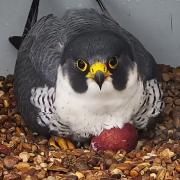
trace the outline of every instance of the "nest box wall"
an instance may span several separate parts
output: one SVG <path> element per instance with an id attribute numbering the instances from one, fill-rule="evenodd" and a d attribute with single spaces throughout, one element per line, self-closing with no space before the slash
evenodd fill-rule
<path id="1" fill-rule="evenodd" d="M 144 45 L 151 53 L 155 58 L 158 63 L 169 64 L 173 66 L 177 66 L 180 65 L 180 26 L 179 22 L 180 12 L 180 0 L 112 0 L 104 0 L 104 3 L 114 19 L 118 21 L 120 25 L 136 36 Z M 8 37 L 14 35 L 21 35 L 27 18 L 30 6 L 32 1 L 30 0 L 16 0 L 14 3 L 14 0 L 1 0 L 0 5 L 0 74 L 3 75 L 12 74 L 14 70 L 14 66 L 16 58 L 17 52 L 15 48 L 8 42 Z M 73 8 L 94 8 L 98 9 L 96 2 L 93 0 L 50 0 L 41 0 L 40 3 L 39 14 L 39 18 L 46 14 L 53 13 L 61 18 L 66 9 Z"/>

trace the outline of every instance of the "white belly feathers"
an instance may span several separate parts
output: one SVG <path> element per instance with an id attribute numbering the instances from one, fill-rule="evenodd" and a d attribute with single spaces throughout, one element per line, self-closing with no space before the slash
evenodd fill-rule
<path id="1" fill-rule="evenodd" d="M 123 91 L 118 91 L 114 89 L 110 78 L 104 81 L 101 91 L 95 81 L 91 79 L 87 79 L 88 86 L 88 90 L 84 93 L 78 93 L 73 90 L 69 82 L 68 77 L 63 75 L 60 66 L 58 72 L 56 88 L 56 92 L 55 105 L 57 113 L 61 118 L 62 122 L 70 126 L 73 131 L 83 136 L 87 136 L 88 134 L 92 134 L 96 135 L 100 133 L 104 128 L 108 129 L 114 127 L 122 127 L 125 122 L 129 122 L 133 114 L 136 113 L 139 107 L 143 92 L 143 85 L 141 81 L 138 81 L 136 65 L 134 68 L 129 74 L 129 79 L 126 87 Z"/>

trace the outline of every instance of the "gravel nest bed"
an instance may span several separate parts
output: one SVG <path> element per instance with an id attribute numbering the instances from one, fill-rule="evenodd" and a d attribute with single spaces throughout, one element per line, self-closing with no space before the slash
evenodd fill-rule
<path id="1" fill-rule="evenodd" d="M 13 92 L 13 76 L 9 75 L 6 77 L 0 76 L 0 179 L 9 180 L 20 180 L 18 179 L 29 180 L 43 179 L 52 180 L 58 179 L 69 180 L 83 179 L 94 180 L 110 180 L 119 179 L 126 180 L 130 179 L 139 180 L 149 180 L 153 179 L 162 180 L 176 180 L 180 179 L 180 67 L 175 68 L 165 65 L 159 65 L 158 67 L 164 94 L 165 107 L 164 111 L 158 118 L 158 123 L 155 128 L 145 133 L 148 137 L 140 135 L 140 138 L 136 149 L 130 152 L 125 152 L 123 149 L 117 152 L 107 151 L 94 152 L 89 146 L 80 149 L 68 150 L 64 151 L 50 146 L 47 139 L 31 132 L 25 125 L 22 118 L 17 112 L 15 98 Z"/>

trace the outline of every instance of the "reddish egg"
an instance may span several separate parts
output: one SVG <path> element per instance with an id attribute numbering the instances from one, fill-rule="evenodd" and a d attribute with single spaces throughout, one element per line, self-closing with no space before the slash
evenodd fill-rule
<path id="1" fill-rule="evenodd" d="M 128 123 L 127 123 L 122 127 L 124 128 L 117 128 L 105 129 L 99 134 L 101 135 L 92 138 L 91 145 L 94 150 L 112 150 L 116 151 L 122 149 L 127 150 L 125 151 L 130 151 L 136 147 L 138 140 L 138 135 L 136 129 L 132 124 Z"/>

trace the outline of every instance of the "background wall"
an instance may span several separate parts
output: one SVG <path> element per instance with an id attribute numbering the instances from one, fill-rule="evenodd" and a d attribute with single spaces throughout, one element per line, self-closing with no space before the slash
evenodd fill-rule
<path id="1" fill-rule="evenodd" d="M 158 63 L 169 64 L 175 66 L 180 65 L 180 0 L 104 0 L 105 4 L 112 15 L 120 24 L 130 32 L 136 36 L 153 55 L 156 59 Z M 32 0 L 0 0 L 0 75 L 7 75 L 5 74 L 13 73 L 17 52 L 11 45 L 8 41 L 8 37 L 12 35 L 21 35 L 24 27 L 29 10 Z M 95 0 L 40 0 L 40 7 L 39 18 L 49 13 L 53 13 L 60 17 L 62 16 L 66 9 L 73 8 L 73 7 L 78 8 L 86 7 L 87 8 L 92 7 L 98 9 L 97 5 Z"/>

